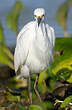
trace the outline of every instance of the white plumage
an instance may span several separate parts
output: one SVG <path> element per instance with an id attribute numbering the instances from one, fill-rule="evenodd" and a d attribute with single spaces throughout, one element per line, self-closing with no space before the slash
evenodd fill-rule
<path id="1" fill-rule="evenodd" d="M 39 8 L 34 11 L 35 19 L 37 20 L 33 21 L 32 21 L 27 24 L 26 24 L 17 37 L 16 47 L 15 49 L 14 60 L 15 72 L 17 73 L 20 68 L 20 74 L 18 74 L 19 79 L 21 77 L 30 77 L 28 76 L 32 73 L 39 73 L 41 72 L 48 67 L 51 62 L 53 58 L 53 49 L 55 44 L 55 40 L 54 29 L 47 24 L 44 23 L 44 17 L 45 13 L 44 9 L 40 8 Z M 41 19 L 39 26 L 38 25 L 38 18 L 41 17 L 40 19 Z"/>

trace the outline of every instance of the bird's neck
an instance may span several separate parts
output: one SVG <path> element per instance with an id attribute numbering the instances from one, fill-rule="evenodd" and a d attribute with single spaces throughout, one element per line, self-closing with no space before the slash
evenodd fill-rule
<path id="1" fill-rule="evenodd" d="M 36 29 L 35 27 L 37 37 L 45 38 L 46 36 L 46 32 L 45 23 L 43 22 L 42 21 L 38 27 L 38 23 L 36 21 Z"/>
<path id="2" fill-rule="evenodd" d="M 35 35 L 35 42 L 36 40 L 35 45 L 37 45 L 42 51 L 42 49 L 47 47 L 46 44 L 47 46 L 47 41 L 48 41 L 46 33 L 46 30 L 44 22 L 40 24 L 38 28 L 38 24 L 36 22 Z"/>

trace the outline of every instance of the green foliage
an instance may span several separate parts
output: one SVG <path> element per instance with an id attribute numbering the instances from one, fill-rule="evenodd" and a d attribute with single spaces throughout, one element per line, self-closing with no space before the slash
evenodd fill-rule
<path id="1" fill-rule="evenodd" d="M 67 26 L 66 25 L 68 12 L 69 8 L 67 3 L 66 2 L 62 4 L 59 8 L 57 12 L 56 18 L 60 26 L 65 30 L 66 30 Z"/>
<path id="2" fill-rule="evenodd" d="M 65 32 L 64 35 L 67 36 L 69 34 L 65 31 L 67 31 L 67 21 L 69 9 L 72 5 L 72 0 L 67 0 L 61 5 L 60 6 L 57 11 L 56 18 L 57 21 L 59 25 L 63 28 Z"/>
<path id="3" fill-rule="evenodd" d="M 41 93 L 45 93 L 47 90 L 47 89 L 46 85 L 45 80 L 47 76 L 46 75 L 46 71 L 44 71 L 40 74 L 38 82 L 38 88 Z M 44 88 L 44 89 L 43 90 L 43 88 Z"/>
<path id="4" fill-rule="evenodd" d="M 61 51 L 62 49 L 63 53 L 64 54 L 57 56 L 55 56 L 54 60 L 56 60 L 59 64 L 59 62 L 69 58 L 72 57 L 72 53 L 71 55 L 72 51 L 72 48 L 71 50 L 72 46 L 72 37 L 68 37 L 70 38 L 56 38 L 55 49 L 55 51 Z"/>
<path id="5" fill-rule="evenodd" d="M 70 96 L 66 98 L 60 106 L 61 108 L 65 108 L 67 105 L 68 107 L 68 105 L 72 100 L 72 96 Z"/>
<path id="6" fill-rule="evenodd" d="M 69 68 L 64 68 L 60 70 L 59 70 L 57 74 L 57 79 L 60 80 L 69 80 L 70 77 L 72 73 L 72 70 L 67 69 Z"/>
<path id="7" fill-rule="evenodd" d="M 42 106 L 43 110 L 52 110 L 54 108 L 54 104 L 52 102 L 46 101 L 44 103 L 43 101 L 40 105 Z"/>
<path id="8" fill-rule="evenodd" d="M 0 23 L 0 63 L 3 64 L 7 65 L 11 68 L 14 69 L 13 61 L 14 57 L 13 59 L 13 54 L 11 52 L 7 47 L 5 43 L 4 35 L 2 26 Z M 24 7 L 23 3 L 18 1 L 17 0 L 16 4 L 15 4 L 13 9 L 8 16 L 6 20 L 9 27 L 11 29 L 15 32 L 17 33 L 18 31 L 18 25 L 17 27 L 18 23 L 18 18 L 21 11 Z"/>
<path id="9" fill-rule="evenodd" d="M 3 31 L 2 25 L 0 23 L 0 43 L 5 44 Z"/>
<path id="10" fill-rule="evenodd" d="M 64 79 L 69 81 L 70 75 L 71 77 L 72 69 L 72 48 L 71 50 L 72 46 L 72 37 L 69 38 L 57 38 L 56 40 L 55 51 L 61 51 L 62 49 L 63 53 L 64 54 L 59 55 L 55 55 L 54 58 L 54 60 L 51 66 L 52 73 L 58 76 L 59 73 L 59 78 L 61 74 L 61 77 L 64 77 Z M 71 79 L 70 82 L 72 82 Z"/>
<path id="11" fill-rule="evenodd" d="M 23 3 L 19 1 L 17 1 L 14 6 L 14 7 L 10 13 L 9 14 L 6 20 L 8 27 L 13 31 L 17 33 L 18 31 L 18 19 L 21 11 L 24 7 Z"/>
<path id="12" fill-rule="evenodd" d="M 13 63 L 11 62 L 8 56 L 4 51 L 6 48 L 5 46 L 1 45 L 0 46 L 0 63 L 3 64 L 7 65 L 11 68 L 14 69 Z"/>
<path id="13" fill-rule="evenodd" d="M 17 77 L 12 77 L 8 79 L 8 87 L 11 88 L 15 89 L 14 88 L 16 89 L 21 88 L 23 87 L 23 88 L 28 86 L 28 82 L 27 84 L 28 80 L 26 79 L 23 80 L 19 79 L 15 78 Z M 22 92 L 22 94 L 23 94 L 23 93 Z"/>
<path id="14" fill-rule="evenodd" d="M 52 102 L 46 101 L 39 104 L 40 105 L 35 105 L 33 104 L 29 106 L 29 110 L 50 110 L 54 108 L 54 106 Z"/>
<path id="15" fill-rule="evenodd" d="M 13 95 L 9 92 L 8 92 L 6 97 L 7 99 L 7 100 L 11 101 L 20 102 L 20 96 L 15 96 Z"/>
<path id="16" fill-rule="evenodd" d="M 13 54 L 11 52 L 7 47 L 5 43 L 3 29 L 1 23 L 0 26 L 0 63 L 3 64 L 7 65 L 11 68 L 14 69 L 14 67 L 13 62 L 12 64 L 14 57 L 13 59 Z M 17 28 L 18 22 L 18 18 L 21 11 L 24 7 L 23 3 L 18 1 L 17 1 L 13 9 L 8 16 L 6 20 L 9 27 L 11 29 L 15 32 L 17 33 L 18 31 L 18 26 Z"/>
<path id="17" fill-rule="evenodd" d="M 11 68 L 14 69 L 13 63 L 10 61 L 10 59 L 13 60 L 13 56 L 9 49 L 7 48 L 5 43 L 3 31 L 2 25 L 0 23 L 0 63 L 3 64 L 7 65 Z"/>
<path id="18" fill-rule="evenodd" d="M 67 0 L 67 3 L 70 8 L 72 5 L 72 0 Z"/>
<path id="19" fill-rule="evenodd" d="M 66 69 L 67 68 L 70 70 L 72 70 L 72 65 L 71 67 L 72 63 L 72 56 L 71 58 L 64 60 L 58 63 L 58 65 L 56 65 L 56 66 L 53 70 L 52 69 L 53 73 L 57 73 L 59 71 L 64 68 Z"/>
<path id="20" fill-rule="evenodd" d="M 43 110 L 43 108 L 41 106 L 37 105 L 30 105 L 29 108 L 31 110 Z"/>
<path id="21" fill-rule="evenodd" d="M 52 92 L 54 90 L 54 86 L 56 82 L 56 80 L 64 80 L 70 82 L 72 82 L 72 37 L 68 37 L 66 38 L 56 38 L 55 51 L 54 59 L 52 63 L 48 68 L 49 69 L 47 69 L 41 73 L 39 77 L 38 86 L 40 93 L 45 93 L 47 91 Z M 61 54 L 57 55 L 56 52 L 59 52 L 62 51 L 64 52 L 60 55 Z M 48 88 L 45 81 L 45 80 L 48 79 Z"/>
<path id="22" fill-rule="evenodd" d="M 52 92 L 54 89 L 54 85 L 55 87 L 56 80 L 63 80 L 67 81 L 71 83 L 72 81 L 72 37 L 69 37 L 65 38 L 56 38 L 55 52 L 54 59 L 52 63 L 48 68 L 49 69 L 47 69 L 40 74 L 38 84 L 38 89 L 40 93 L 45 93 L 47 91 Z M 58 52 L 63 51 L 63 53 L 58 55 L 56 54 L 57 50 Z M 47 80 L 48 86 L 48 88 L 45 81 Z"/>

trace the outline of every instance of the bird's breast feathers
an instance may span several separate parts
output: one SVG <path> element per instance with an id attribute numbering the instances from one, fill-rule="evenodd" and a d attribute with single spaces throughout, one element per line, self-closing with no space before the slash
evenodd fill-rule
<path id="1" fill-rule="evenodd" d="M 51 62 L 53 54 L 52 56 L 53 44 L 54 44 L 53 40 L 54 42 L 54 36 L 55 38 L 53 30 L 48 27 L 46 27 L 47 31 L 45 33 L 45 28 L 43 28 L 39 30 L 38 31 L 38 27 L 36 27 L 36 25 L 35 21 L 29 23 L 25 26 L 24 27 L 19 34 L 17 38 L 17 42 L 15 52 L 14 58 L 15 70 L 17 71 L 20 65 L 27 63 L 25 64 L 31 67 L 29 68 L 34 68 L 37 66 L 38 68 L 36 72 L 40 69 L 41 71 L 41 65 L 42 67 L 43 68 L 44 68 L 49 65 L 50 61 Z M 35 64 L 35 67 L 34 66 Z"/>

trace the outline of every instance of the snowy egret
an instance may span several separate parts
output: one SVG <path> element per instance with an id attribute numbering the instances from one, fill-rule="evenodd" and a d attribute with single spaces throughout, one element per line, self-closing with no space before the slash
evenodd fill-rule
<path id="1" fill-rule="evenodd" d="M 45 11 L 43 8 L 37 8 L 36 10 L 35 8 L 34 15 L 35 21 L 32 21 L 30 22 L 26 25 L 24 27 L 21 31 L 17 37 L 16 48 L 15 47 L 14 62 L 15 70 L 17 77 L 17 78 L 21 78 L 28 77 L 29 79 L 29 92 L 30 90 L 31 91 L 30 80 L 30 74 L 32 73 L 37 74 L 36 82 L 34 87 L 35 91 L 38 96 L 40 100 L 41 102 L 41 100 L 40 96 L 36 87 L 37 87 L 38 76 L 40 72 L 41 72 L 48 67 L 51 62 L 53 58 L 53 50 L 55 43 L 55 38 L 54 29 L 47 24 L 44 23 Z M 30 93 L 30 98 L 32 104 L 32 96 L 31 92 Z"/>

